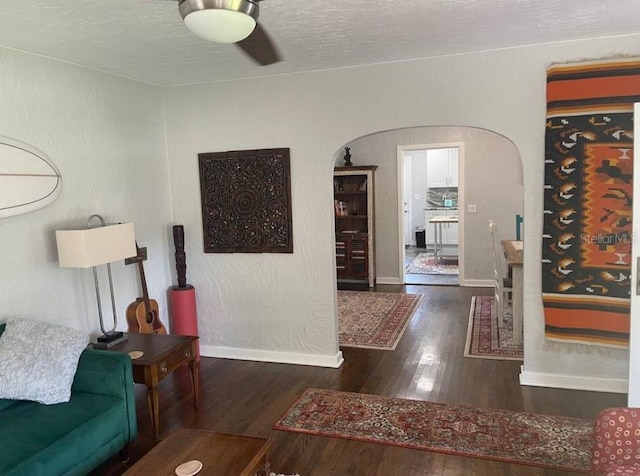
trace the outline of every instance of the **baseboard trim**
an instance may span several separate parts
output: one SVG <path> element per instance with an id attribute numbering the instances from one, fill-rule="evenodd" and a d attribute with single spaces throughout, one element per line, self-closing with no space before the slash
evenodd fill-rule
<path id="1" fill-rule="evenodd" d="M 200 345 L 200 355 L 204 357 L 210 357 L 231 359 L 238 360 L 244 360 L 301 365 L 335 368 L 339 368 L 344 361 L 343 355 L 341 351 L 333 356 L 327 355 L 319 355 L 288 352 L 273 351 L 215 346 L 205 345 Z"/>
<path id="2" fill-rule="evenodd" d="M 524 371 L 521 366 L 521 371 L 519 378 L 521 385 L 579 390 L 626 394 L 628 390 L 628 381 L 624 379 L 585 377 L 570 375 L 564 375 Z"/>
<path id="3" fill-rule="evenodd" d="M 494 280 L 467 279 L 459 283 L 460 287 L 494 287 Z M 396 277 L 376 277 L 376 284 L 389 285 L 400 285 L 404 284 L 400 278 Z"/>
<path id="4" fill-rule="evenodd" d="M 492 280 L 476 279 L 466 279 L 462 282 L 461 282 L 460 286 L 467 287 L 493 287 L 494 285 L 494 281 Z"/>

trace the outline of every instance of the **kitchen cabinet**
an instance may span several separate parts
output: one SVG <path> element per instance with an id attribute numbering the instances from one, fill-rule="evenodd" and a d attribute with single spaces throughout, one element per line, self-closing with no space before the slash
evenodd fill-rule
<path id="1" fill-rule="evenodd" d="M 458 148 L 454 149 L 449 149 L 449 157 L 447 162 L 448 166 L 450 186 L 457 187 L 458 185 Z"/>
<path id="2" fill-rule="evenodd" d="M 334 193 L 336 257 L 336 270 L 338 282 L 366 282 L 371 287 L 375 286 L 374 200 L 375 182 L 374 182 L 376 166 L 350 166 L 348 167 L 335 167 L 334 172 Z"/>
<path id="3" fill-rule="evenodd" d="M 427 183 L 428 187 L 458 187 L 458 148 L 451 149 L 437 149 L 428 151 L 427 160 Z"/>
<path id="4" fill-rule="evenodd" d="M 435 228 L 433 224 L 429 223 L 431 219 L 437 216 L 443 216 L 447 213 L 443 210 L 425 210 L 425 238 L 427 249 L 433 251 L 435 242 Z"/>
<path id="5" fill-rule="evenodd" d="M 458 234 L 459 227 L 458 223 L 445 224 L 446 230 L 444 234 L 445 241 L 444 242 L 445 245 L 453 245 L 457 246 L 459 243 L 459 232 Z M 454 209 L 447 211 L 447 216 L 458 216 L 460 210 Z"/>

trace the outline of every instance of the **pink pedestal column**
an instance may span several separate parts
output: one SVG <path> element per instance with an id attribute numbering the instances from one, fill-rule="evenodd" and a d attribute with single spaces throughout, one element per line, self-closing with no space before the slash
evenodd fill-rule
<path id="1" fill-rule="evenodd" d="M 171 329 L 174 334 L 185 335 L 198 336 L 197 311 L 196 306 L 195 289 L 192 285 L 185 288 L 172 287 L 169 292 L 170 307 L 171 313 Z M 196 347 L 197 349 L 197 360 L 200 361 L 199 342 Z"/>

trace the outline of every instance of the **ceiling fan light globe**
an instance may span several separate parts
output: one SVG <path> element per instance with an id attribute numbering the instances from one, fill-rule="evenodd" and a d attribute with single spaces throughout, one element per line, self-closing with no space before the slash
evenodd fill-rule
<path id="1" fill-rule="evenodd" d="M 256 25 L 256 20 L 252 17 L 242 12 L 220 9 L 208 9 L 190 12 L 184 19 L 185 24 L 189 30 L 197 36 L 211 42 L 227 44 L 238 42 L 248 37 L 253 31 Z"/>

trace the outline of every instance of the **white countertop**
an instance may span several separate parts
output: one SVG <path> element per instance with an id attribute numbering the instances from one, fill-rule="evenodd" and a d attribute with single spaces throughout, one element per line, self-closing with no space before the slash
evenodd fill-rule
<path id="1" fill-rule="evenodd" d="M 430 218 L 429 223 L 433 224 L 438 223 L 458 223 L 459 220 L 458 216 L 437 216 L 439 217 Z"/>

